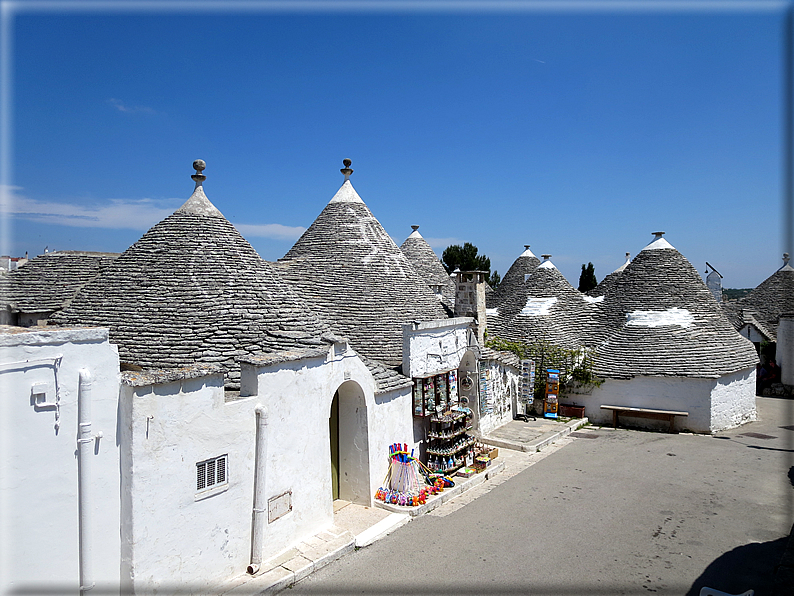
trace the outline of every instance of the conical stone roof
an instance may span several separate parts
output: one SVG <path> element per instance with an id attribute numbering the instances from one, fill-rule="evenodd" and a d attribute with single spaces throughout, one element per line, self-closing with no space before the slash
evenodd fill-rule
<path id="1" fill-rule="evenodd" d="M 609 378 L 630 378 L 634 376 L 680 376 L 702 378 L 716 378 L 752 367 L 757 363 L 756 352 L 751 343 L 737 333 L 722 312 L 720 307 L 698 273 L 685 257 L 660 236 L 636 256 L 617 279 L 611 290 L 598 306 L 598 326 L 593 328 L 601 340 L 594 357 L 594 370 L 597 375 Z"/>
<path id="2" fill-rule="evenodd" d="M 402 364 L 402 324 L 417 320 L 422 321 L 447 318 L 441 304 L 356 192 L 346 175 L 345 182 L 313 223 L 279 263 L 284 276 L 295 286 L 317 314 L 330 325 L 334 332 L 349 339 L 353 348 L 360 354 L 394 368 Z"/>
<path id="3" fill-rule="evenodd" d="M 236 357 L 322 345 L 321 335 L 328 330 L 306 305 L 223 216 L 206 197 L 199 179 L 195 191 L 185 204 L 150 230 L 80 291 L 70 305 L 53 318 L 60 324 L 109 327 L 111 341 L 118 345 L 120 360 L 147 368 L 175 368 L 200 363 L 220 364 L 224 369 L 227 388 L 238 388 L 240 373 Z"/>
<path id="4" fill-rule="evenodd" d="M 614 271 L 606 276 L 602 281 L 598 283 L 596 287 L 586 292 L 587 296 L 596 297 L 603 296 L 611 292 L 617 280 L 631 261 L 630 258 L 630 253 L 626 253 L 626 261 Z"/>
<path id="5" fill-rule="evenodd" d="M 570 284 L 550 260 L 546 260 L 528 274 L 527 280 L 513 286 L 513 290 L 505 296 L 499 307 L 488 310 L 488 323 L 489 333 L 503 339 L 527 343 L 548 342 L 561 347 L 574 348 L 584 346 L 595 308 L 592 302 Z"/>
<path id="6" fill-rule="evenodd" d="M 77 293 L 86 284 L 117 258 L 119 253 L 73 251 L 56 251 L 37 256 L 2 278 L 0 293 L 0 307 L 4 308 L 10 306 L 12 309 L 27 313 L 56 311 L 64 307 Z"/>
<path id="7" fill-rule="evenodd" d="M 524 283 L 526 275 L 530 274 L 540 265 L 540 261 L 532 252 L 529 245 L 524 245 L 525 250 L 513 263 L 501 280 L 497 289 L 487 295 L 486 303 L 489 308 L 497 307 L 506 299 L 513 294 L 520 291 Z"/>
<path id="8" fill-rule="evenodd" d="M 783 266 L 764 281 L 745 297 L 737 301 L 724 303 L 723 308 L 736 329 L 740 329 L 746 322 L 751 322 L 773 341 L 777 341 L 777 328 L 780 315 L 786 313 L 794 313 L 794 270 L 789 263 L 788 254 L 785 254 Z"/>
<path id="9" fill-rule="evenodd" d="M 413 231 L 402 244 L 400 248 L 421 278 L 430 286 L 436 285 L 441 287 L 441 293 L 447 308 L 454 308 L 455 290 L 455 284 L 452 280 L 436 254 L 427 242 L 418 231 L 419 226 L 413 226 Z"/>

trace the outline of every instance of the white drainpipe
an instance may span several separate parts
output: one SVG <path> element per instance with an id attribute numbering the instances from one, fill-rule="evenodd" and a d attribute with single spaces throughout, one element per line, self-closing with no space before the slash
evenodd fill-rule
<path id="1" fill-rule="evenodd" d="M 256 442 L 253 513 L 252 520 L 251 562 L 247 569 L 248 573 L 253 575 L 259 572 L 262 560 L 262 553 L 264 544 L 266 521 L 266 494 L 265 490 L 267 443 L 267 409 L 261 404 L 255 407 L 256 419 Z"/>
<path id="2" fill-rule="evenodd" d="M 94 438 L 91 433 L 91 394 L 92 378 L 90 372 L 86 369 L 80 369 L 79 374 L 78 415 L 78 492 L 79 514 L 79 567 L 80 593 L 84 594 L 91 590 L 95 584 L 93 577 L 92 560 L 92 539 L 91 510 L 93 505 L 91 490 L 91 461 Z"/>

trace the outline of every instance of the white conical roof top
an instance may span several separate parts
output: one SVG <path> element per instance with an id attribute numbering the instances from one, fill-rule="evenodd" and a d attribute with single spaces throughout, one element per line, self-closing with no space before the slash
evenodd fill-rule
<path id="1" fill-rule="evenodd" d="M 668 241 L 663 238 L 664 232 L 654 232 L 655 239 L 649 243 L 642 251 L 654 250 L 669 249 L 676 250 Z"/>
<path id="2" fill-rule="evenodd" d="M 330 203 L 363 203 L 363 201 L 354 188 L 349 180 L 346 180 L 331 200 Z"/>

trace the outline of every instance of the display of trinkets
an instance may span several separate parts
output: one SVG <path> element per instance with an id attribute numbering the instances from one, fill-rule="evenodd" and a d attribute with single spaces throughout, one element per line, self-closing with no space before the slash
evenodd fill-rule
<path id="1" fill-rule="evenodd" d="M 432 471 L 450 473 L 466 465 L 468 452 L 475 443 L 474 439 L 466 434 L 469 409 L 454 408 L 442 414 L 436 414 L 430 418 L 430 428 L 428 432 L 429 445 L 426 450 L 428 459 L 428 466 Z"/>
<path id="2" fill-rule="evenodd" d="M 559 370 L 555 369 L 547 369 L 546 395 L 544 405 L 544 417 L 549 418 L 557 418 L 559 386 Z"/>
<path id="3" fill-rule="evenodd" d="M 394 444 L 389 447 L 390 464 L 382 487 L 378 488 L 375 495 L 376 499 L 390 504 L 410 507 L 425 504 L 428 497 L 437 494 L 447 488 L 454 486 L 454 481 L 446 476 L 431 471 L 413 456 L 413 449 L 409 454 L 407 444 Z"/>
<path id="4" fill-rule="evenodd" d="M 414 379 L 413 398 L 413 410 L 414 416 L 421 417 L 430 416 L 447 409 L 457 402 L 457 371 L 454 370 L 427 377 Z"/>

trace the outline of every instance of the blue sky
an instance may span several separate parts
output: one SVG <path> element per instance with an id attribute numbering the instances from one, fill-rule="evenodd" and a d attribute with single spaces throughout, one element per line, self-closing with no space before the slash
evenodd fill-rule
<path id="1" fill-rule="evenodd" d="M 583 263 L 593 262 L 599 280 L 651 241 L 657 229 L 703 273 L 706 260 L 721 271 L 724 287 L 754 287 L 783 264 L 782 177 L 781 37 L 784 3 L 699 3 L 699 10 L 666 8 L 664 3 L 571 3 L 551 11 L 544 3 L 436 3 L 433 11 L 405 3 L 324 3 L 284 5 L 252 2 L 209 10 L 200 2 L 169 4 L 174 10 L 156 10 L 132 2 L 124 12 L 108 4 L 22 2 L 6 27 L 7 59 L 5 189 L 2 253 L 17 256 L 52 250 L 122 251 L 190 196 L 193 159 L 207 161 L 205 193 L 266 260 L 278 260 L 317 216 L 342 183 L 342 158 L 352 158 L 354 188 L 399 245 L 416 225 L 439 254 L 450 243 L 474 242 L 502 275 L 528 243 L 537 256 L 546 253 L 575 286 Z"/>

